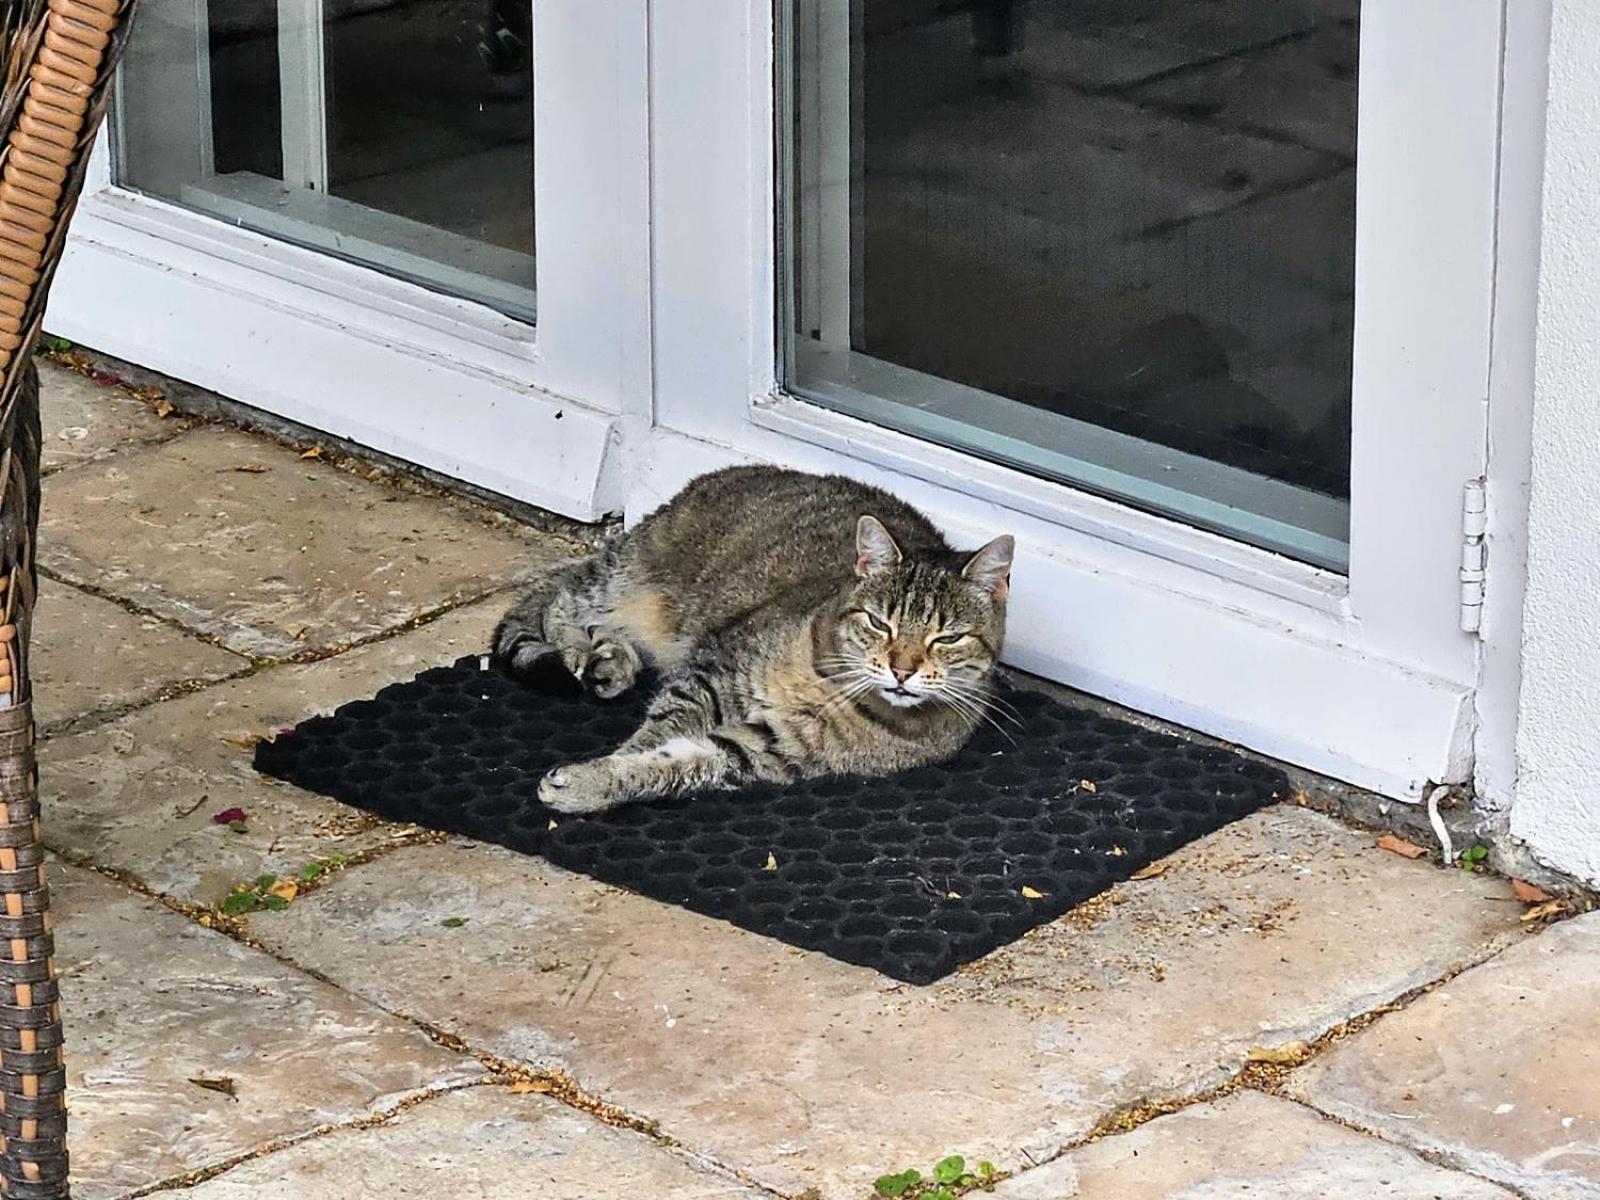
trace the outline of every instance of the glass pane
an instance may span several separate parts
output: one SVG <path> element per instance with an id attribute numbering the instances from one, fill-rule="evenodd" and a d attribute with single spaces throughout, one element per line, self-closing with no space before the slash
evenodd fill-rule
<path id="1" fill-rule="evenodd" d="M 531 0 L 145 0 L 123 70 L 119 123 L 118 182 L 235 223 L 365 264 L 440 291 L 473 298 L 530 321 L 534 312 L 534 252 Z"/>
<path id="2" fill-rule="evenodd" d="M 785 17 L 786 243 L 790 263 L 786 371 L 791 389 L 840 410 L 1340 571 L 1347 567 L 1355 174 L 1355 90 L 1359 0 L 789 0 Z"/>

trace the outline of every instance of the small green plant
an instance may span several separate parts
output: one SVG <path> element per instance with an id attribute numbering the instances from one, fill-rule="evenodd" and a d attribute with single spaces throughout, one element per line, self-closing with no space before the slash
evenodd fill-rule
<path id="1" fill-rule="evenodd" d="M 916 1167 L 879 1177 L 874 1183 L 874 1196 L 886 1200 L 951 1200 L 976 1188 L 986 1192 L 992 1192 L 1001 1175 L 991 1162 L 979 1162 L 976 1172 L 968 1171 L 966 1161 L 962 1155 L 949 1155 L 932 1166 L 931 1177 L 925 1177 Z"/>
<path id="2" fill-rule="evenodd" d="M 286 908 L 304 886 L 312 885 L 330 872 L 344 867 L 348 861 L 345 855 L 335 852 L 329 855 L 317 858 L 303 867 L 293 876 L 281 879 L 274 874 L 263 874 L 253 881 L 237 885 L 219 905 L 222 914 L 229 916 L 241 916 L 258 911 L 280 911 Z"/>
<path id="3" fill-rule="evenodd" d="M 1460 859 L 1460 866 L 1463 871 L 1474 872 L 1479 870 L 1488 856 L 1490 850 L 1485 846 L 1478 844 L 1462 852 Z"/>
<path id="4" fill-rule="evenodd" d="M 39 347 L 49 353 L 61 353 L 73 349 L 74 345 L 70 340 L 53 335 L 45 334 L 39 338 Z"/>

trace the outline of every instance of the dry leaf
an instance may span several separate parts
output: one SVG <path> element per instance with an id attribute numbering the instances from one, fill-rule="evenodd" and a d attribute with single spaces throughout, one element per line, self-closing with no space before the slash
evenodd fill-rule
<path id="1" fill-rule="evenodd" d="M 1385 834 L 1377 843 L 1378 848 L 1397 854 L 1408 859 L 1417 859 L 1425 856 L 1429 852 L 1424 848 L 1391 834 Z"/>
<path id="2" fill-rule="evenodd" d="M 547 830 L 554 830 L 558 827 L 558 823 L 553 819 L 548 821 Z"/>
<path id="3" fill-rule="evenodd" d="M 1119 844 L 1114 846 L 1110 849 L 1109 854 L 1116 857 L 1126 856 L 1127 852 L 1125 848 Z"/>
<path id="4" fill-rule="evenodd" d="M 224 739 L 228 744 L 242 750 L 251 750 L 266 739 L 260 734 L 251 733 L 232 736 Z"/>
<path id="5" fill-rule="evenodd" d="M 260 474 L 269 472 L 270 468 L 266 465 L 257 463 L 248 463 L 235 466 L 232 470 L 239 473 Z"/>
<path id="6" fill-rule="evenodd" d="M 1158 877 L 1164 874 L 1168 869 L 1170 864 L 1163 860 L 1148 865 L 1133 873 L 1129 878 L 1133 880 L 1144 880 Z"/>
<path id="7" fill-rule="evenodd" d="M 1276 1048 L 1260 1047 L 1252 1048 L 1247 1055 L 1247 1062 L 1275 1065 L 1293 1065 L 1301 1061 L 1310 1049 L 1305 1040 L 1296 1040 Z"/>
<path id="8" fill-rule="evenodd" d="M 298 893 L 298 885 L 294 879 L 280 879 L 269 887 L 268 892 L 283 899 L 287 903 L 293 901 Z"/>
<path id="9" fill-rule="evenodd" d="M 959 892 L 949 891 L 946 894 L 946 900 L 959 900 L 962 898 Z"/>
<path id="10" fill-rule="evenodd" d="M 1405 1102 L 1416 1102 L 1416 1097 L 1414 1092 L 1408 1091 L 1401 1095 L 1401 1100 Z"/>
<path id="11" fill-rule="evenodd" d="M 1097 793 L 1097 785 L 1095 782 L 1085 779 L 1079 781 L 1079 788 L 1084 791 L 1091 793 Z"/>
<path id="12" fill-rule="evenodd" d="M 1551 901 L 1553 897 L 1536 886 L 1521 880 L 1512 879 L 1512 888 L 1516 898 L 1526 903 L 1537 904 Z"/>
<path id="13" fill-rule="evenodd" d="M 1568 904 L 1562 900 L 1554 900 L 1532 907 L 1523 912 L 1520 919 L 1523 923 L 1528 923 L 1564 915 L 1570 910 Z"/>
<path id="14" fill-rule="evenodd" d="M 189 1077 L 188 1082 L 203 1089 L 219 1093 L 236 1100 L 236 1080 L 231 1077 L 200 1077 Z"/>
<path id="15" fill-rule="evenodd" d="M 305 459 L 321 459 L 323 455 L 323 448 L 319 445 L 315 445 L 300 454 L 298 458 Z"/>
<path id="16" fill-rule="evenodd" d="M 508 1091 L 513 1094 L 550 1094 L 554 1089 L 553 1084 L 549 1081 L 541 1079 L 520 1080 L 510 1085 Z"/>
<path id="17" fill-rule="evenodd" d="M 776 871 L 778 868 L 778 863 L 773 853 L 769 852 L 766 862 L 763 868 L 764 871 Z"/>
<path id="18" fill-rule="evenodd" d="M 1024 885 L 1021 889 L 1021 895 L 1025 898 L 1031 900 L 1037 900 L 1045 898 L 1045 894 L 1029 886 Z"/>
<path id="19" fill-rule="evenodd" d="M 165 418 L 175 411 L 173 404 L 164 398 L 163 398 L 154 403 L 153 410 L 158 417 Z"/>

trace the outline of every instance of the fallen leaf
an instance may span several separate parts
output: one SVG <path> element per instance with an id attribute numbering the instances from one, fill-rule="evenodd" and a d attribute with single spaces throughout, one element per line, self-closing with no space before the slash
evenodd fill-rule
<path id="1" fill-rule="evenodd" d="M 1565 901 L 1557 899 L 1531 907 L 1523 912 L 1520 918 L 1522 922 L 1528 923 L 1564 915 L 1569 911 L 1569 905 Z"/>
<path id="2" fill-rule="evenodd" d="M 251 750 L 266 739 L 260 734 L 253 733 L 232 736 L 224 739 L 228 744 L 242 750 Z"/>
<path id="3" fill-rule="evenodd" d="M 463 926 L 468 922 L 469 918 L 461 917 L 449 917 L 441 920 L 441 925 L 446 928 L 459 928 Z"/>
<path id="4" fill-rule="evenodd" d="M 1512 888 L 1516 897 L 1523 902 L 1533 904 L 1545 903 L 1551 901 L 1553 897 L 1536 886 L 1521 880 L 1512 879 Z"/>
<path id="5" fill-rule="evenodd" d="M 948 891 L 946 894 L 946 900 L 959 900 L 962 898 L 960 893 L 953 891 Z"/>
<path id="6" fill-rule="evenodd" d="M 1275 1065 L 1293 1065 L 1301 1061 L 1310 1049 L 1305 1040 L 1296 1040 L 1279 1047 L 1254 1047 L 1247 1054 L 1247 1062 Z"/>
<path id="7" fill-rule="evenodd" d="M 214 814 L 211 819 L 213 823 L 221 825 L 230 825 L 236 822 L 245 822 L 248 818 L 246 811 L 239 807 L 231 807 Z"/>
<path id="8" fill-rule="evenodd" d="M 236 1080 L 231 1077 L 211 1077 L 200 1076 L 188 1078 L 188 1082 L 203 1089 L 219 1093 L 236 1100 Z"/>
<path id="9" fill-rule="evenodd" d="M 244 833 L 248 831 L 247 823 L 243 820 L 235 820 L 227 823 L 227 828 L 231 831 L 237 833 Z"/>
<path id="10" fill-rule="evenodd" d="M 295 880 L 286 878 L 277 881 L 267 889 L 268 894 L 279 897 L 286 903 L 293 901 L 297 895 L 299 889 L 298 884 Z"/>
<path id="11" fill-rule="evenodd" d="M 1397 854 L 1408 859 L 1417 859 L 1425 856 L 1429 852 L 1422 847 L 1391 834 L 1385 834 L 1377 843 L 1378 848 Z"/>
<path id="12" fill-rule="evenodd" d="M 1097 792 L 1097 785 L 1095 782 L 1085 779 L 1079 781 L 1079 788 L 1084 791 L 1091 793 Z"/>
<path id="13" fill-rule="evenodd" d="M 776 871 L 778 868 L 778 863 L 773 853 L 769 851 L 766 861 L 763 867 L 763 871 Z"/>
<path id="14" fill-rule="evenodd" d="M 298 458 L 305 459 L 321 459 L 323 455 L 323 448 L 319 445 L 315 445 L 300 454 Z"/>
<path id="15" fill-rule="evenodd" d="M 1401 1097 L 1401 1100 L 1405 1102 L 1415 1102 L 1416 1098 L 1415 1093 L 1407 1090 Z"/>
<path id="16" fill-rule="evenodd" d="M 548 1094 L 554 1091 L 554 1086 L 550 1081 L 539 1079 L 520 1080 L 510 1085 L 508 1091 L 513 1094 Z"/>
<path id="17" fill-rule="evenodd" d="M 553 819 L 548 822 L 547 829 L 550 830 L 554 830 L 558 827 L 558 823 Z"/>
<path id="18" fill-rule="evenodd" d="M 1021 889 L 1021 895 L 1026 899 L 1033 900 L 1037 900 L 1045 898 L 1045 894 L 1029 886 L 1024 885 Z"/>
<path id="19" fill-rule="evenodd" d="M 1121 857 L 1127 854 L 1126 849 L 1119 844 L 1114 846 L 1110 849 L 1109 854 L 1116 857 Z"/>
<path id="20" fill-rule="evenodd" d="M 175 411 L 174 405 L 163 397 L 154 404 L 153 409 L 156 415 L 160 418 L 165 418 Z"/>
<path id="21" fill-rule="evenodd" d="M 1163 860 L 1149 864 L 1135 872 L 1129 878 L 1133 880 L 1143 880 L 1156 878 L 1164 874 L 1168 869 L 1170 864 Z"/>
<path id="22" fill-rule="evenodd" d="M 232 470 L 239 473 L 260 474 L 269 472 L 271 468 L 266 465 L 257 463 L 248 463 L 235 466 Z"/>

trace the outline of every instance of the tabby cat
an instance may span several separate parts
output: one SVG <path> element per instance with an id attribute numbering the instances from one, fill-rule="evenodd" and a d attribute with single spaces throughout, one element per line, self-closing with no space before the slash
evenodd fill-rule
<path id="1" fill-rule="evenodd" d="M 609 699 L 629 690 L 647 664 L 663 676 L 641 727 L 614 753 L 550 770 L 539 786 L 541 800 L 564 813 L 596 812 L 633 801 L 757 780 L 782 781 L 834 773 L 882 774 L 948 757 L 962 747 L 984 716 L 989 678 L 1001 651 L 1014 539 L 1000 536 L 975 552 L 954 552 L 923 514 L 877 488 L 836 476 L 823 477 L 772 467 L 750 465 L 704 475 L 600 553 L 549 574 L 511 609 L 494 633 L 493 657 L 514 674 L 533 676 L 559 664 L 596 696 Z"/>

